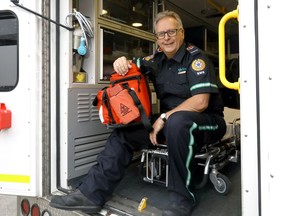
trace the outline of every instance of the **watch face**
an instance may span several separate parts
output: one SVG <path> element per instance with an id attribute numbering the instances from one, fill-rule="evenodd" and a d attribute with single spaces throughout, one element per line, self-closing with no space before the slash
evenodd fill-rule
<path id="1" fill-rule="evenodd" d="M 166 119 L 166 114 L 164 113 L 163 112 L 160 116 L 160 117 L 164 122 L 168 119 Z"/>

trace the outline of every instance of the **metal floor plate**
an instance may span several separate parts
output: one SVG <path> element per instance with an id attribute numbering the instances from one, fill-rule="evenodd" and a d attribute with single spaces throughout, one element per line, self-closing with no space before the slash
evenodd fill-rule
<path id="1" fill-rule="evenodd" d="M 126 175 L 120 184 L 116 189 L 114 197 L 106 205 L 111 205 L 121 209 L 129 215 L 161 215 L 161 211 L 167 206 L 168 198 L 168 193 L 166 187 L 148 183 L 142 180 L 138 173 L 137 164 L 132 164 L 128 170 Z M 196 198 L 198 203 L 192 213 L 193 216 L 241 216 L 241 181 L 240 164 L 230 163 L 220 171 L 229 178 L 232 184 L 231 187 L 231 191 L 226 195 L 222 195 L 216 192 L 211 182 L 208 182 L 206 186 L 199 190 L 195 191 Z M 143 197 L 147 197 L 147 208 L 142 211 L 141 213 L 136 210 Z M 126 207 L 126 203 L 130 203 Z"/>

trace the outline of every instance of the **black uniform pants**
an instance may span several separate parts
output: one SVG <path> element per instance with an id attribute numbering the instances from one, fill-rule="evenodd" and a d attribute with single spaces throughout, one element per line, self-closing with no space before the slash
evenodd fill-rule
<path id="1" fill-rule="evenodd" d="M 214 142 L 222 138 L 226 130 L 226 124 L 222 117 L 215 115 L 184 111 L 180 111 L 171 115 L 165 124 L 163 131 L 168 148 L 169 160 L 169 181 L 168 190 L 173 193 L 194 201 L 194 195 L 189 189 L 193 181 L 193 177 L 195 166 L 193 159 L 196 151 L 205 143 L 209 143 Z M 141 126 L 130 127 L 119 129 L 115 129 L 108 138 L 107 143 L 104 150 L 99 154 L 97 159 L 98 163 L 91 168 L 79 187 L 80 191 L 93 202 L 98 205 L 102 205 L 110 198 L 116 187 L 123 177 L 126 169 L 130 163 L 134 152 L 147 147 L 150 143 L 148 132 Z"/>

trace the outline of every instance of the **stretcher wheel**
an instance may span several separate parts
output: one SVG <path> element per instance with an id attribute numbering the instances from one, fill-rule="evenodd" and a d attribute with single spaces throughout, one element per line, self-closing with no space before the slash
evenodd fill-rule
<path id="1" fill-rule="evenodd" d="M 218 174 L 217 177 L 217 181 L 218 182 L 214 183 L 214 187 L 217 192 L 223 195 L 225 195 L 229 192 L 231 187 L 231 183 L 229 179 L 224 175 L 222 174 Z"/>

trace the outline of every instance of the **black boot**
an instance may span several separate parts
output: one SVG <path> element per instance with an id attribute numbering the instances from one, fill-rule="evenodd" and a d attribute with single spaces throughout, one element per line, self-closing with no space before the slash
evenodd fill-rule
<path id="1" fill-rule="evenodd" d="M 166 209 L 162 212 L 162 216 L 190 216 L 191 213 L 194 205 L 189 206 L 181 205 L 180 205 L 176 203 L 171 203 L 167 209 Z"/>
<path id="2" fill-rule="evenodd" d="M 192 211 L 195 206 L 195 202 L 196 203 L 194 199 L 189 199 L 176 193 L 172 192 L 170 192 L 169 195 L 169 199 L 170 201 L 166 209 L 162 211 L 162 216 L 190 216 L 190 215 Z"/>
<path id="3" fill-rule="evenodd" d="M 95 204 L 83 195 L 79 189 L 78 189 L 73 192 L 67 195 L 62 196 L 56 195 L 52 196 L 51 203 L 50 201 L 50 206 L 56 208 L 67 210 L 78 210 L 82 211 L 86 213 L 96 213 L 100 211 L 102 207 L 103 206 L 97 205 Z"/>

